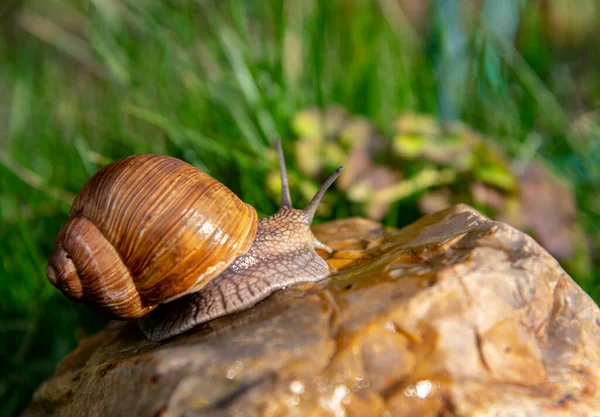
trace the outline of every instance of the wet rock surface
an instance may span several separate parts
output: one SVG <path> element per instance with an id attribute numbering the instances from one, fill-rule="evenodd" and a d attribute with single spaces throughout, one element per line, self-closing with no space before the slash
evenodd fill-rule
<path id="1" fill-rule="evenodd" d="M 505 224 L 490 221 L 467 206 L 458 206 L 426 217 L 399 231 L 362 219 L 341 220 L 315 227 L 316 236 L 335 250 L 328 262 L 335 275 L 319 284 L 298 286 L 280 291 L 248 311 L 219 319 L 160 344 L 146 341 L 134 323 L 114 322 L 104 331 L 88 339 L 60 363 L 54 375 L 40 386 L 24 416 L 237 416 L 446 416 L 600 416 L 600 309 L 535 241 Z"/>

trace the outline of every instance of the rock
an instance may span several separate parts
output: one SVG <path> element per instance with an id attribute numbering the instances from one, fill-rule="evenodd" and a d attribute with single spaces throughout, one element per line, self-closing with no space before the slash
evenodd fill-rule
<path id="1" fill-rule="evenodd" d="M 504 224 L 491 221 L 467 206 L 457 206 L 426 217 L 399 231 L 362 219 L 341 220 L 315 227 L 317 237 L 336 250 L 327 262 L 338 272 L 320 284 L 296 286 L 276 293 L 252 309 L 214 321 L 161 344 L 145 340 L 133 322 L 113 322 L 106 330 L 82 342 L 57 368 L 54 376 L 40 386 L 24 416 L 203 416 L 340 416 L 600 416 L 600 309 L 532 238 Z"/>

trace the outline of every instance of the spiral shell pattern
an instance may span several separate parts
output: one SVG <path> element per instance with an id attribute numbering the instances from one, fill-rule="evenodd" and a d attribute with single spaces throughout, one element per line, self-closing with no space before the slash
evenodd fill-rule
<path id="1" fill-rule="evenodd" d="M 91 177 L 74 201 L 69 219 L 60 231 L 47 269 L 49 280 L 71 298 L 80 300 L 115 317 L 130 318 L 140 317 L 157 305 L 180 297 L 203 287 L 250 247 L 256 234 L 258 221 L 255 209 L 244 203 L 229 189 L 206 173 L 178 159 L 160 155 L 145 154 L 133 156 L 116 161 L 104 167 Z"/>

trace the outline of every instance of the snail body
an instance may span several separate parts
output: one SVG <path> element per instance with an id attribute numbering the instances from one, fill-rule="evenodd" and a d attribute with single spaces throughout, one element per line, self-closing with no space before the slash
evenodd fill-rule
<path id="1" fill-rule="evenodd" d="M 282 206 L 274 215 L 258 220 L 255 209 L 243 202 L 222 184 L 202 171 L 178 159 L 160 155 L 137 155 L 116 161 L 104 167 L 90 178 L 74 201 L 69 218 L 59 232 L 47 269 L 48 280 L 70 298 L 79 301 L 114 318 L 138 319 L 141 330 L 150 340 L 162 340 L 179 334 L 199 324 L 252 306 L 276 290 L 296 283 L 317 281 L 329 276 L 327 263 L 315 253 L 314 247 L 330 250 L 315 238 L 309 227 L 322 195 L 342 171 L 341 167 L 323 184 L 309 205 L 303 210 L 294 209 L 291 204 L 283 155 L 278 141 L 278 149 L 282 182 Z"/>

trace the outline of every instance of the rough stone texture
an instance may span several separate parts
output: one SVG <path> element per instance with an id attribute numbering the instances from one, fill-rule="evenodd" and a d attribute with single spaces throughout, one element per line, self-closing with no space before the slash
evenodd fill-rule
<path id="1" fill-rule="evenodd" d="M 114 323 L 97 335 L 86 340 L 57 367 L 55 375 L 40 386 L 24 416 L 237 416 L 333 416 L 337 417 L 392 416 L 600 416 L 600 310 L 548 253 L 529 237 L 504 224 L 491 221 L 464 205 L 428 216 L 399 231 L 360 219 L 336 221 L 315 228 L 316 236 L 335 250 L 328 263 L 337 273 L 323 283 L 294 287 L 278 292 L 250 310 L 214 321 L 161 344 L 145 340 L 134 323 Z"/>

